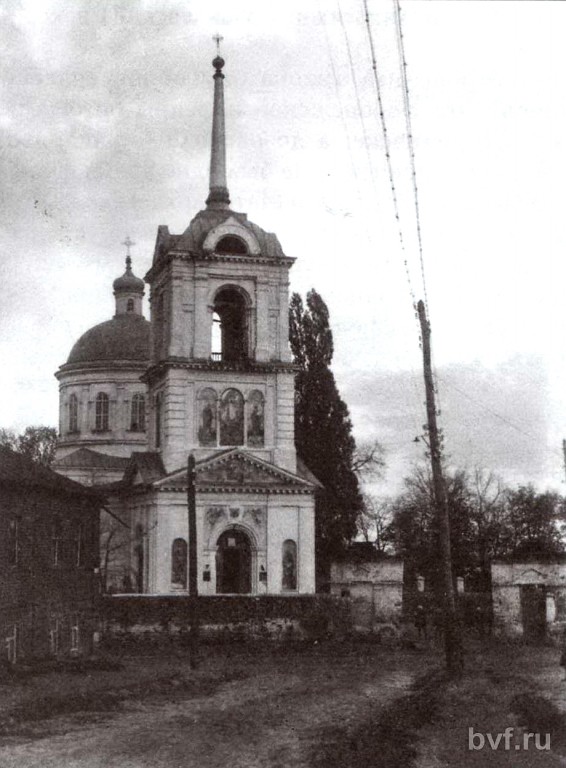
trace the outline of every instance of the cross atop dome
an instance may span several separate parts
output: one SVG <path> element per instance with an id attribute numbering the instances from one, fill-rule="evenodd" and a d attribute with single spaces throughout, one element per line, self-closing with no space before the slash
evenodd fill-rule
<path id="1" fill-rule="evenodd" d="M 126 271 L 128 274 L 131 273 L 131 262 L 130 247 L 136 244 L 134 241 L 132 241 L 129 235 L 127 235 L 125 241 L 122 242 L 122 245 L 125 245 L 127 249 L 126 262 Z"/>

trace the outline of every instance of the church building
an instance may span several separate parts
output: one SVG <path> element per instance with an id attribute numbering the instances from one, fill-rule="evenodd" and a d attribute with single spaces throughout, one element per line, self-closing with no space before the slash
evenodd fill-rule
<path id="1" fill-rule="evenodd" d="M 152 265 L 144 280 L 149 285 L 150 323 L 142 315 L 144 283 L 132 273 L 129 240 L 125 274 L 114 282 L 116 317 L 85 332 L 56 375 L 60 384 L 60 437 L 54 469 L 71 478 L 99 488 L 106 495 L 113 528 L 102 541 L 102 563 L 108 589 L 154 595 L 187 592 L 188 556 L 187 462 L 190 453 L 196 460 L 198 587 L 200 594 L 306 594 L 315 590 L 314 537 L 314 495 L 320 484 L 296 454 L 294 438 L 294 368 L 288 342 L 289 271 L 295 259 L 285 255 L 277 237 L 249 221 L 246 214 L 231 210 L 226 178 L 223 75 L 224 59 L 214 58 L 214 95 L 209 192 L 205 208 L 198 212 L 182 235 L 171 234 L 166 226 L 159 226 Z"/>

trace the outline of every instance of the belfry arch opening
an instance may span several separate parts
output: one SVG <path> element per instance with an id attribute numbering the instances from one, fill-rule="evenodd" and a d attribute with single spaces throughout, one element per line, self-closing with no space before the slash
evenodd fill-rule
<path id="1" fill-rule="evenodd" d="M 213 306 L 212 341 L 211 350 L 213 359 L 228 362 L 233 362 L 247 359 L 249 355 L 248 338 L 247 302 L 242 293 L 234 287 L 227 287 L 220 290 L 216 295 Z"/>

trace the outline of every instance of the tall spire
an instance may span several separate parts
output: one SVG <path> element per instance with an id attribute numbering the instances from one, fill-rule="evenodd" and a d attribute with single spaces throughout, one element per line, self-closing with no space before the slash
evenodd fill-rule
<path id="1" fill-rule="evenodd" d="M 223 83 L 224 76 L 222 72 L 225 62 L 221 56 L 217 55 L 212 63 L 215 69 L 214 78 L 214 98 L 212 128 L 210 174 L 209 193 L 206 203 L 207 207 L 225 209 L 229 207 L 230 201 L 226 178 L 226 159 L 225 136 L 224 102 Z M 222 37 L 217 34 L 213 38 L 216 42 L 218 51 Z"/>

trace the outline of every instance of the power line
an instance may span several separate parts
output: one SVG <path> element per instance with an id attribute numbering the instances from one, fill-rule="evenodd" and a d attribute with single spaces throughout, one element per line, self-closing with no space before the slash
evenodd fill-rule
<path id="1" fill-rule="evenodd" d="M 401 13 L 400 0 L 394 0 L 395 20 L 397 35 L 397 43 L 399 55 L 402 87 L 408 146 L 411 166 L 411 172 L 414 198 L 420 265 L 423 285 L 424 299 L 427 315 L 430 317 L 426 284 L 423 253 L 419 200 L 416 170 L 409 91 L 407 75 L 407 68 L 401 19 Z"/>
<path id="2" fill-rule="evenodd" d="M 337 0 L 337 4 L 339 19 L 345 40 L 350 69 L 356 100 L 358 112 L 362 128 L 363 137 L 368 161 L 368 167 L 369 171 L 375 191 L 377 192 L 377 186 L 373 169 L 368 139 L 367 131 L 362 109 L 357 80 L 352 54 L 351 48 L 347 31 L 344 21 L 339 0 Z"/>
<path id="3" fill-rule="evenodd" d="M 398 233 L 406 275 L 413 307 L 416 316 L 416 299 L 412 284 L 405 247 L 402 228 L 397 195 L 393 172 L 388 131 L 385 116 L 378 73 L 373 36 L 367 1 L 363 0 L 364 14 L 370 49 L 372 63 L 372 67 L 377 99 L 378 109 L 384 144 L 385 154 L 392 197 L 394 208 L 394 213 L 398 228 Z"/>
<path id="4" fill-rule="evenodd" d="M 522 428 L 509 419 L 496 412 L 484 403 L 476 398 L 473 397 L 460 388 L 443 377 L 442 380 L 445 385 L 455 390 L 482 409 L 500 421 L 524 436 L 532 440 L 538 440 L 538 437 Z M 546 447 L 546 450 L 554 454 L 559 455 L 562 459 L 563 455 L 562 452 L 551 448 Z"/>

